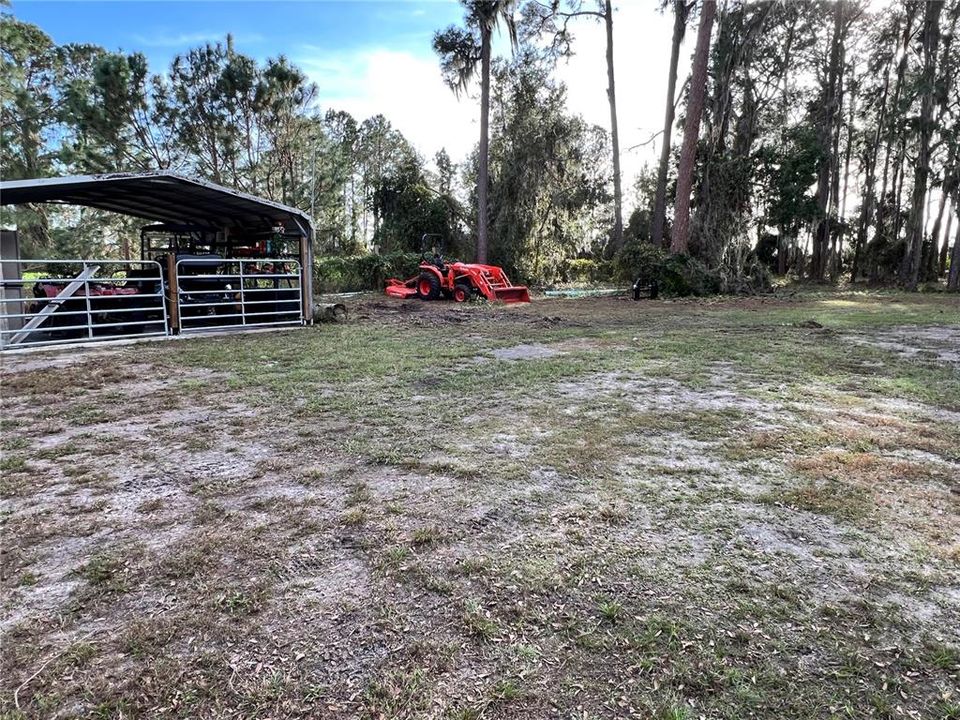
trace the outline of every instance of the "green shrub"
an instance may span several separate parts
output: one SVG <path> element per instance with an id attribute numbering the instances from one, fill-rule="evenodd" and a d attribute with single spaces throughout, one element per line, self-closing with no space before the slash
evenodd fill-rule
<path id="1" fill-rule="evenodd" d="M 709 269 L 700 261 L 688 255 L 669 255 L 661 265 L 658 279 L 660 292 L 667 296 L 703 296 L 720 293 L 721 288 L 721 282 L 717 273 Z"/>
<path id="2" fill-rule="evenodd" d="M 705 266 L 702 262 L 687 255 L 672 255 L 648 242 L 640 241 L 633 241 L 627 243 L 614 260 L 615 277 L 622 282 L 633 282 L 639 278 L 645 283 L 656 280 L 661 294 L 667 296 L 700 296 L 714 294 L 720 292 L 721 284 L 719 275 Z"/>
<path id="3" fill-rule="evenodd" d="M 396 252 L 394 253 L 345 256 L 329 256 L 318 258 L 314 265 L 315 290 L 319 293 L 332 293 L 382 289 L 387 278 L 393 277 L 404 279 L 416 274 L 420 257 L 418 253 Z"/>
<path id="4" fill-rule="evenodd" d="M 750 252 L 733 258 L 725 257 L 717 271 L 721 281 L 721 291 L 730 294 L 753 294 L 767 292 L 772 289 L 772 274 L 767 264 L 761 260 L 757 253 Z"/>
<path id="5" fill-rule="evenodd" d="M 608 282 L 612 279 L 613 271 L 612 263 L 607 261 L 583 258 L 565 260 L 561 269 L 562 280 L 567 283 L 591 284 Z"/>
<path id="6" fill-rule="evenodd" d="M 660 269 L 669 255 L 664 251 L 644 240 L 630 239 L 617 254 L 613 262 L 615 276 L 618 281 L 631 283 L 638 278 L 651 279 L 658 277 Z"/>

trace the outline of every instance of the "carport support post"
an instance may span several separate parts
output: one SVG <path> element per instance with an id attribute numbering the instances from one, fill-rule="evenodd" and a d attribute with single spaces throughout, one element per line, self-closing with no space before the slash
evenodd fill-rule
<path id="1" fill-rule="evenodd" d="M 312 255 L 309 251 L 312 247 L 313 230 L 311 226 L 309 235 L 301 235 L 300 246 L 300 264 L 301 272 L 300 283 L 301 301 L 304 324 L 309 325 L 313 324 L 313 318 L 312 309 L 313 305 L 312 290 Z"/>
<path id="2" fill-rule="evenodd" d="M 179 333 L 180 325 L 178 295 L 178 286 L 176 264 L 176 256 L 173 254 L 167 254 L 167 283 L 168 293 L 169 323 L 171 333 Z"/>

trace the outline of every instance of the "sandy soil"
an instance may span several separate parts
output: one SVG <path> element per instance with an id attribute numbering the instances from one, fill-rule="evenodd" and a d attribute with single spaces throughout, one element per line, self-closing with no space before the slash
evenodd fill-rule
<path id="1" fill-rule="evenodd" d="M 291 333 L 6 358 L 3 362 L 2 707 L 12 717 L 643 717 L 829 717 L 846 707 L 862 717 L 947 717 L 960 698 L 960 464 L 955 370 L 960 324 L 864 325 L 814 302 L 644 303 L 608 299 L 546 302 L 522 308 L 459 307 L 363 298 L 352 303 L 350 325 Z M 798 324 L 814 312 L 824 330 Z"/>

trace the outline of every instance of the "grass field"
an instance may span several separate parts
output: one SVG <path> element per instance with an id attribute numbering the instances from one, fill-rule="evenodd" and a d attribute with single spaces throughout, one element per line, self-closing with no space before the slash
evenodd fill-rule
<path id="1" fill-rule="evenodd" d="M 351 323 L 286 332 L 151 343 L 72 354 L 5 357 L 2 378 L 2 717 L 187 718 L 789 718 L 960 718 L 960 302 L 945 295 L 833 294 L 763 299 L 636 303 L 618 299 L 541 300 L 524 307 L 459 306 L 362 298 L 351 309 Z"/>

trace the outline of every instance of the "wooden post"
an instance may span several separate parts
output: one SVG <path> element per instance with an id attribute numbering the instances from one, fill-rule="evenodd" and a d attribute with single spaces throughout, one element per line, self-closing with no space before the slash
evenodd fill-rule
<path id="1" fill-rule="evenodd" d="M 311 295 L 312 279 L 311 253 L 308 252 L 308 245 L 311 239 L 310 235 L 301 235 L 299 252 L 301 271 L 300 283 L 301 301 L 304 324 L 313 324 L 312 313 L 313 300 Z"/>
<path id="2" fill-rule="evenodd" d="M 178 298 L 178 286 L 176 266 L 176 255 L 172 253 L 168 253 L 167 258 L 167 289 L 168 287 L 167 299 L 169 315 L 169 326 L 170 332 L 174 334 L 179 333 L 180 329 L 180 324 Z"/>

